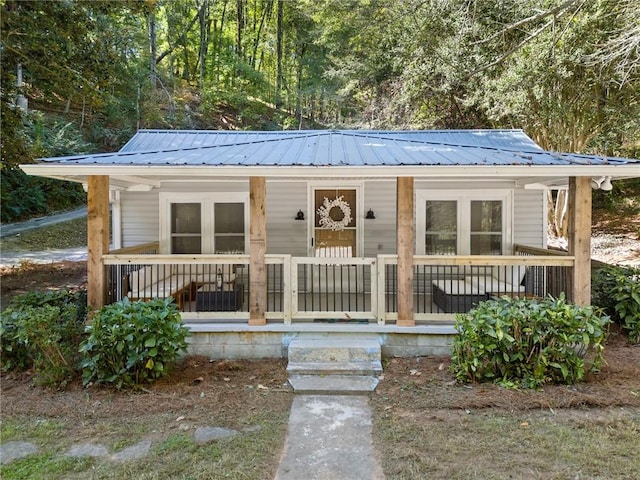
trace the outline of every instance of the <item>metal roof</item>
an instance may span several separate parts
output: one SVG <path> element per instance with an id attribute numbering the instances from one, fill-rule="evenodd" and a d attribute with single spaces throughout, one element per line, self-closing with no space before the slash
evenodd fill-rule
<path id="1" fill-rule="evenodd" d="M 521 130 L 456 130 L 386 131 L 346 130 L 282 131 L 187 131 L 141 130 L 119 152 L 40 159 L 44 162 L 62 165 L 161 166 L 238 166 L 303 167 L 414 166 L 513 166 L 628 165 L 635 160 L 608 157 L 548 152 L 542 149 Z"/>
<path id="2" fill-rule="evenodd" d="M 478 146 L 512 149 L 541 150 L 522 130 L 461 130 L 393 131 L 344 130 L 340 131 L 325 130 L 271 131 L 221 131 L 199 130 L 139 130 L 120 151 L 151 151 L 244 143 L 268 140 L 277 140 L 302 136 L 305 137 L 319 135 L 351 135 L 411 140 L 429 143 L 440 143 L 457 145 Z"/>

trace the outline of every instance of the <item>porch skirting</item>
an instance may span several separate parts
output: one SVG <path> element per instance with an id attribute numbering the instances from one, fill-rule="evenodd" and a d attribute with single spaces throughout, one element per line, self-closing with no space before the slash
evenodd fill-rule
<path id="1" fill-rule="evenodd" d="M 187 325 L 191 331 L 187 355 L 202 355 L 214 360 L 231 359 L 287 358 L 288 345 L 292 340 L 300 338 L 309 339 L 364 340 L 374 340 L 380 343 L 383 357 L 406 357 L 432 355 L 450 355 L 452 342 L 455 332 L 453 325 L 432 325 L 405 327 L 393 325 L 359 324 L 344 325 L 324 324 L 297 324 L 292 325 L 274 324 L 253 327 L 246 324 L 220 324 L 195 323 Z"/>

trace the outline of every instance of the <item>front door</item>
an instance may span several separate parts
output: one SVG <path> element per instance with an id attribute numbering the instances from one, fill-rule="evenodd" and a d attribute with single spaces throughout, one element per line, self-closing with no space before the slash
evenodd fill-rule
<path id="1" fill-rule="evenodd" d="M 358 210 L 356 189 L 342 188 L 335 189 L 323 188 L 317 188 L 313 190 L 314 213 L 314 222 L 312 235 L 313 255 L 317 257 L 354 257 L 361 254 L 357 250 L 357 214 Z"/>

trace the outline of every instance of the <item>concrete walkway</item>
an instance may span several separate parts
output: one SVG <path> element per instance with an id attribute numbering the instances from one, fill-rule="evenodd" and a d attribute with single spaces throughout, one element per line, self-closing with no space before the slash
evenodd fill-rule
<path id="1" fill-rule="evenodd" d="M 343 395 L 299 395 L 294 398 L 290 415 L 287 439 L 275 480 L 383 480 L 384 475 L 373 448 L 371 411 L 366 396 Z"/>

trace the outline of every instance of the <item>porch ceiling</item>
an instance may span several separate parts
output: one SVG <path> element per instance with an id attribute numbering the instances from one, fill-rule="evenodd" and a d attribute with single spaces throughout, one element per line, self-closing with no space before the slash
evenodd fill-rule
<path id="1" fill-rule="evenodd" d="M 340 131 L 246 132 L 202 131 L 154 131 L 140 131 L 119 152 L 40 159 L 40 163 L 21 166 L 25 173 L 85 183 L 89 175 L 109 175 L 112 188 L 144 191 L 159 187 L 166 180 L 193 181 L 217 178 L 232 178 L 245 179 L 252 176 L 293 179 L 326 178 L 394 178 L 400 176 L 437 179 L 497 179 L 513 181 L 522 186 L 563 187 L 571 176 L 626 178 L 640 176 L 639 160 L 550 152 L 543 150 L 520 130 L 416 131 Z"/>

